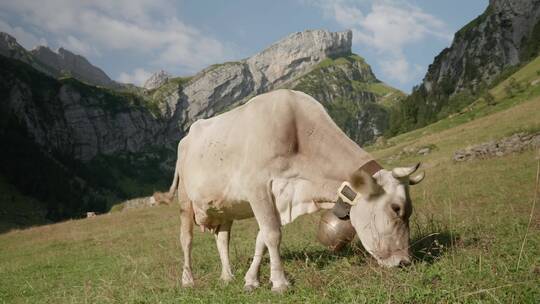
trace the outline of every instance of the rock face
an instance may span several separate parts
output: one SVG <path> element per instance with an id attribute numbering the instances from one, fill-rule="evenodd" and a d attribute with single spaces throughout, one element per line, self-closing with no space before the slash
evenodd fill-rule
<path id="1" fill-rule="evenodd" d="M 112 87 L 116 85 L 101 69 L 93 65 L 85 58 L 83 56 L 77 55 L 63 48 L 59 48 L 57 53 L 45 46 L 39 46 L 29 52 L 40 61 L 56 70 L 62 75 L 71 76 L 88 83 L 94 85 L 108 87 Z"/>
<path id="2" fill-rule="evenodd" d="M 30 79 L 25 78 L 24 69 L 31 73 L 31 68 L 19 66 L 7 59 L 2 59 L 2 72 L 0 76 L 0 89 L 7 94 L 2 102 L 2 108 L 5 113 L 10 113 L 20 121 L 24 123 L 29 134 L 39 145 L 71 157 L 85 161 L 89 160 L 100 154 L 111 154 L 119 152 L 137 152 L 150 145 L 164 143 L 158 135 L 166 125 L 146 108 L 141 105 L 137 106 L 137 96 L 131 96 L 131 99 L 73 81 L 60 82 L 39 74 Z"/>
<path id="3" fill-rule="evenodd" d="M 147 79 L 143 85 L 144 89 L 150 90 L 155 89 L 165 84 L 172 76 L 166 72 L 162 70 L 160 70 L 152 75 L 148 80 Z"/>
<path id="4" fill-rule="evenodd" d="M 312 30 L 308 31 L 294 33 L 279 41 L 273 44 L 261 52 L 251 57 L 245 61 L 247 64 L 254 80 L 256 93 L 260 93 L 264 91 L 268 91 L 290 80 L 299 75 L 308 68 L 312 67 L 326 58 L 331 57 L 345 56 L 351 54 L 352 38 L 352 31 L 338 32 L 330 32 L 322 30 Z"/>

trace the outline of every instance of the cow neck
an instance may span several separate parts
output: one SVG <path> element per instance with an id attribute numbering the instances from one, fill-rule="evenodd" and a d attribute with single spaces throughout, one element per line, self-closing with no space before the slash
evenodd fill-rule
<path id="1" fill-rule="evenodd" d="M 317 159 L 319 164 L 309 163 L 320 168 L 327 178 L 335 181 L 339 180 L 339 183 L 349 178 L 353 173 L 359 169 L 365 170 L 368 174 L 373 175 L 383 168 L 374 159 L 371 155 L 360 147 L 357 143 L 352 140 L 335 124 L 325 111 L 315 111 L 319 109 L 310 112 L 300 111 L 297 119 L 301 122 L 296 124 L 297 128 L 299 143 L 299 150 L 304 150 L 312 159 Z"/>

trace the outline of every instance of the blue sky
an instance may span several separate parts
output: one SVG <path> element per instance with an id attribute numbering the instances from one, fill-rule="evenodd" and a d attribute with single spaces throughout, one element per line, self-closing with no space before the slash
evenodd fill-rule
<path id="1" fill-rule="evenodd" d="M 353 52 L 362 55 L 372 67 L 377 77 L 389 84 L 407 92 L 423 78 L 428 66 L 442 49 L 450 45 L 453 33 L 485 10 L 489 0 L 381 0 L 377 1 L 359 0 L 275 0 L 271 1 L 245 0 L 232 1 L 218 0 L 183 1 L 163 0 L 105 0 L 83 1 L 57 0 L 40 1 L 32 0 L 0 0 L 0 30 L 12 34 L 27 49 L 43 44 L 55 49 L 61 46 L 83 55 L 116 80 L 141 84 L 152 72 L 163 69 L 175 75 L 188 76 L 211 64 L 244 58 L 252 55 L 274 42 L 293 32 L 309 29 L 326 29 L 334 31 L 353 29 Z"/>

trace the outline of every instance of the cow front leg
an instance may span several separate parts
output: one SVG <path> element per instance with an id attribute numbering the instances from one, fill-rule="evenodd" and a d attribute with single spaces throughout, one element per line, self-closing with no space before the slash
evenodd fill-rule
<path id="1" fill-rule="evenodd" d="M 260 229 L 256 238 L 255 251 L 254 255 L 253 260 L 245 276 L 245 283 L 244 290 L 249 292 L 259 287 L 260 284 L 259 279 L 259 272 L 261 263 L 265 252 L 266 246 Z"/>
<path id="2" fill-rule="evenodd" d="M 234 277 L 232 273 L 230 264 L 229 255 L 229 248 L 230 234 L 232 223 L 232 221 L 229 221 L 222 224 L 218 227 L 214 233 L 217 247 L 219 254 L 222 266 L 221 280 L 227 283 L 233 280 Z"/>
<path id="3" fill-rule="evenodd" d="M 268 249 L 270 260 L 270 271 L 271 269 L 270 279 L 272 283 L 272 291 L 279 292 L 284 292 L 288 288 L 289 284 L 285 276 L 280 254 L 281 232 L 281 222 L 273 200 L 268 189 L 264 194 L 260 193 L 256 204 L 252 204 L 252 209 L 259 226 L 265 244 Z"/>
<path id="4" fill-rule="evenodd" d="M 272 291 L 281 293 L 287 290 L 289 283 L 285 276 L 285 275 L 280 255 L 281 231 L 281 227 L 276 228 L 278 229 L 268 227 L 265 229 L 261 229 L 262 231 L 266 246 L 267 246 L 270 258 L 270 279 L 272 283 Z"/>
<path id="5" fill-rule="evenodd" d="M 193 236 L 194 214 L 192 204 L 191 202 L 181 202 L 181 223 L 180 240 L 184 258 L 184 262 L 182 276 L 182 287 L 192 287 L 194 283 L 192 272 L 192 242 Z"/>

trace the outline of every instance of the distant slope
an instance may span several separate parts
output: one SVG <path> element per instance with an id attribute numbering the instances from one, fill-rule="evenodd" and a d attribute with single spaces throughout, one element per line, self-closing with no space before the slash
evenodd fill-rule
<path id="1" fill-rule="evenodd" d="M 471 104 L 462 108 L 459 112 L 442 119 L 432 124 L 388 139 L 384 145 L 376 145 L 369 148 L 372 149 L 380 149 L 389 146 L 393 146 L 405 142 L 429 135 L 435 135 L 439 134 L 443 131 L 469 122 L 482 117 L 506 110 L 522 103 L 540 97 L 540 55 L 527 64 L 517 69 L 512 69 L 513 73 L 509 73 L 503 74 L 501 79 L 497 81 L 495 86 L 490 89 L 480 97 L 476 98 Z M 540 118 L 528 125 L 525 124 L 524 129 L 540 129 Z M 508 133 L 520 131 L 519 129 L 516 128 L 507 130 Z M 524 122 L 514 122 L 510 121 L 509 124 L 523 125 Z M 540 115 L 540 114 L 532 112 L 533 115 Z"/>

